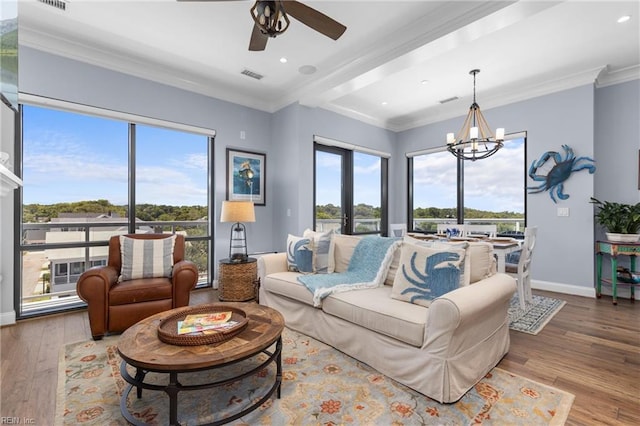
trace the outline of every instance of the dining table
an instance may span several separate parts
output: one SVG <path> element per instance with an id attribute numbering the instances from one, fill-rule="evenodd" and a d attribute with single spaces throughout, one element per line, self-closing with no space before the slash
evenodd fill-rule
<path id="1" fill-rule="evenodd" d="M 487 242 L 492 244 L 497 263 L 496 267 L 497 272 L 506 273 L 506 259 L 508 254 L 515 252 L 521 249 L 521 240 L 507 237 L 501 237 L 489 238 L 485 236 L 450 237 L 448 239 L 446 235 L 432 234 L 408 233 L 410 237 L 422 240 L 435 240 L 453 242 L 470 241 L 468 242 L 476 241 Z"/>

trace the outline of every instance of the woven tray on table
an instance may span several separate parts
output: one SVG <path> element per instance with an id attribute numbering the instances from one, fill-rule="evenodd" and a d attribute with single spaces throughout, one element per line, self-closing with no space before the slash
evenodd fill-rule
<path id="1" fill-rule="evenodd" d="M 248 320 L 244 311 L 238 308 L 232 306 L 221 304 L 195 307 L 172 315 L 162 320 L 158 327 L 158 337 L 162 342 L 175 345 L 188 346 L 204 345 L 223 342 L 230 339 L 243 330 L 248 325 Z M 187 315 L 231 311 L 232 315 L 230 321 L 237 321 L 236 325 L 228 329 L 204 332 L 185 334 L 178 334 L 178 321 L 184 320 Z"/>

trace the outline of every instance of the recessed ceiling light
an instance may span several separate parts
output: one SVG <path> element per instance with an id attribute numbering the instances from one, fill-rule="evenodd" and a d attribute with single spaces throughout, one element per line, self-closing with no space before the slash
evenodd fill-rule
<path id="1" fill-rule="evenodd" d="M 300 67 L 299 66 L 298 72 L 304 75 L 309 75 L 314 74 L 317 70 L 315 66 L 309 65 L 304 65 Z"/>
<path id="2" fill-rule="evenodd" d="M 287 63 L 287 58 L 285 57 L 281 57 L 280 60 L 280 62 L 284 64 L 285 63 Z"/>
<path id="3" fill-rule="evenodd" d="M 628 15 L 623 15 L 625 16 L 621 16 L 617 21 L 619 23 L 623 23 L 629 21 L 631 17 Z"/>
<path id="4" fill-rule="evenodd" d="M 426 85 L 429 81 L 425 79 L 426 80 L 422 80 L 421 83 L 421 84 Z"/>
<path id="5" fill-rule="evenodd" d="M 382 104 L 381 105 L 385 106 L 388 104 L 386 103 L 388 102 L 384 101 L 380 103 Z"/>

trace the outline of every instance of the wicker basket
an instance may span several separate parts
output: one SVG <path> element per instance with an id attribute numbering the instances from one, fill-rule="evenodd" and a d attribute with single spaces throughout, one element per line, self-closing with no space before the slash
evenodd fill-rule
<path id="1" fill-rule="evenodd" d="M 248 325 L 248 320 L 244 311 L 232 306 L 221 304 L 200 306 L 177 313 L 166 318 L 158 325 L 158 337 L 162 342 L 174 345 L 189 346 L 204 345 L 223 342 L 230 339 L 243 330 Z M 178 334 L 177 325 L 178 321 L 184 320 L 187 315 L 196 314 L 203 314 L 230 311 L 232 312 L 231 320 L 239 323 L 231 328 L 210 333 L 184 334 Z"/>
<path id="2" fill-rule="evenodd" d="M 220 288 L 219 297 L 221 301 L 247 301 L 255 298 L 257 275 L 257 261 L 245 263 L 220 263 L 219 276 L 219 284 Z"/>

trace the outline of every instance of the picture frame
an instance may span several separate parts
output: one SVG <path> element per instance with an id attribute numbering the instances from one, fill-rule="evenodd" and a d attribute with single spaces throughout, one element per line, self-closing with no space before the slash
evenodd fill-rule
<path id="1" fill-rule="evenodd" d="M 232 201 L 253 201 L 254 205 L 262 206 L 266 205 L 266 154 L 230 148 L 227 148 L 227 175 L 226 179 L 227 187 L 227 200 Z"/>

